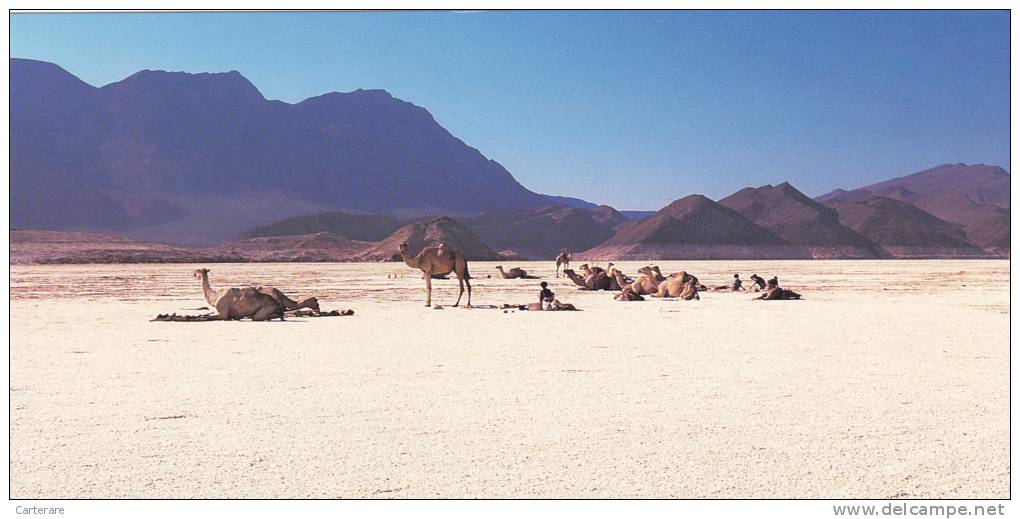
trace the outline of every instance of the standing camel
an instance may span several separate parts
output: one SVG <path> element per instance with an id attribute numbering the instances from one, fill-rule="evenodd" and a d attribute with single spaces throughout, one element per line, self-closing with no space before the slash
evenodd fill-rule
<path id="1" fill-rule="evenodd" d="M 570 258 L 571 253 L 564 249 L 556 258 L 556 277 L 559 278 L 560 268 L 561 266 L 565 269 L 569 268 Z"/>
<path id="2" fill-rule="evenodd" d="M 254 321 L 264 321 L 277 317 L 282 319 L 284 308 L 275 298 L 252 287 L 238 288 L 231 288 L 217 292 L 211 289 L 208 277 L 209 269 L 202 268 L 195 271 L 193 275 L 201 280 L 203 292 L 207 301 L 218 312 L 211 318 L 221 320 L 235 320 L 249 317 Z"/>
<path id="3" fill-rule="evenodd" d="M 440 275 L 444 276 L 454 272 L 458 278 L 460 289 L 457 301 L 453 306 L 458 306 L 464 291 L 466 283 L 468 296 L 467 307 L 471 307 L 471 286 L 466 259 L 445 244 L 425 248 L 416 256 L 410 256 L 408 242 L 404 242 L 399 245 L 399 252 L 405 264 L 412 268 L 421 270 L 425 283 L 426 299 L 425 306 L 431 306 L 431 283 L 433 276 Z"/>

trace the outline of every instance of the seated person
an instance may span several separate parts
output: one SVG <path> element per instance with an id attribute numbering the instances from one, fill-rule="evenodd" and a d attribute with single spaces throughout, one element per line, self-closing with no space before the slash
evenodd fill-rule
<path id="1" fill-rule="evenodd" d="M 543 281 L 540 284 L 541 289 L 539 299 L 540 306 L 542 310 L 554 310 L 555 296 L 553 292 L 548 287 L 548 283 Z"/>
<path id="2" fill-rule="evenodd" d="M 717 286 L 714 290 L 717 291 L 723 291 L 727 290 L 732 291 L 743 291 L 744 289 L 742 286 L 742 281 L 740 278 L 738 273 L 733 274 L 734 279 L 730 285 Z"/>
<path id="3" fill-rule="evenodd" d="M 774 277 L 767 282 L 766 288 L 764 293 L 756 299 L 767 300 L 791 300 L 800 299 L 801 295 L 791 290 L 786 290 L 778 286 L 778 280 Z"/>
<path id="4" fill-rule="evenodd" d="M 753 290 L 758 291 L 762 290 L 766 288 L 766 281 L 762 278 L 756 274 L 752 274 L 750 278 L 753 282 Z"/>

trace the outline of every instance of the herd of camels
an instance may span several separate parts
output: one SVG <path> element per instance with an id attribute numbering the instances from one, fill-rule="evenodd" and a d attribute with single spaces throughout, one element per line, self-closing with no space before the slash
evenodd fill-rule
<path id="1" fill-rule="evenodd" d="M 699 299 L 698 292 L 708 290 L 696 277 L 686 272 L 678 272 L 665 277 L 656 265 L 641 267 L 638 278 L 630 278 L 610 263 L 605 268 L 582 265 L 577 272 L 569 268 L 571 258 L 569 252 L 563 251 L 556 257 L 556 277 L 559 277 L 561 266 L 563 274 L 584 290 L 600 290 L 619 291 L 614 299 L 630 301 L 642 300 L 644 296 L 687 299 Z M 217 291 L 211 288 L 208 275 L 209 269 L 202 268 L 195 271 L 194 276 L 200 280 L 206 301 L 215 309 L 216 313 L 205 316 L 210 320 L 233 320 L 249 318 L 255 321 L 263 321 L 283 317 L 286 312 L 306 308 L 318 315 L 320 310 L 317 298 L 313 297 L 298 302 L 291 299 L 278 289 L 271 287 L 256 287 L 233 288 Z M 442 279 L 452 273 L 457 276 L 460 290 L 454 307 L 458 306 L 467 287 L 467 306 L 471 306 L 471 286 L 467 260 L 446 244 L 426 247 L 415 256 L 410 255 L 408 243 L 399 244 L 400 256 L 408 267 L 421 271 L 425 284 L 425 306 L 431 306 L 432 279 Z M 506 272 L 501 265 L 496 268 L 504 279 L 538 279 L 522 269 L 515 267 Z M 790 296 L 800 296 L 790 291 L 786 291 Z"/>

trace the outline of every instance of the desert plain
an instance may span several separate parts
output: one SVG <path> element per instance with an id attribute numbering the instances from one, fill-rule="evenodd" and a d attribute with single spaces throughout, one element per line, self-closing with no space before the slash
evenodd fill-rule
<path id="1" fill-rule="evenodd" d="M 553 278 L 553 262 L 513 262 L 549 282 L 560 300 L 578 305 L 580 312 L 522 312 L 485 306 L 537 301 L 538 280 L 501 280 L 492 263 L 472 262 L 474 309 L 454 308 L 457 281 L 434 281 L 433 309 L 424 307 L 421 275 L 400 263 L 175 264 L 12 266 L 10 302 L 10 490 L 12 498 L 870 498 L 1009 498 L 1009 262 L 1005 260 L 920 261 L 659 261 L 664 272 L 688 270 L 708 286 L 727 284 L 733 273 L 778 276 L 782 285 L 803 294 L 803 301 L 754 301 L 749 293 L 703 293 L 700 301 L 615 302 L 611 293 L 578 291 L 566 278 Z M 193 269 L 208 266 L 214 289 L 251 284 L 278 287 L 293 297 L 317 295 L 324 309 L 353 308 L 353 317 L 290 318 L 283 322 L 149 322 L 158 313 L 198 314 L 205 303 Z M 644 263 L 622 262 L 618 266 L 631 275 Z"/>

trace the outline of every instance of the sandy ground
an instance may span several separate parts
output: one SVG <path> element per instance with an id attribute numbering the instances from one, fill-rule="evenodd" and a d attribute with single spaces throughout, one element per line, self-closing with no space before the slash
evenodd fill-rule
<path id="1" fill-rule="evenodd" d="M 12 498 L 151 497 L 682 497 L 956 497 L 1009 498 L 1009 261 L 892 261 L 660 262 L 665 272 L 688 269 L 708 285 L 725 284 L 733 271 L 774 276 L 807 298 L 799 302 L 759 302 L 745 294 L 707 293 L 701 301 L 614 302 L 610 294 L 577 292 L 566 279 L 549 279 L 561 300 L 577 304 L 583 312 L 512 312 L 423 307 L 422 280 L 402 264 L 210 264 L 213 287 L 251 283 L 277 286 L 294 296 L 319 295 L 325 309 L 353 308 L 356 316 L 267 323 L 235 322 L 168 323 L 147 321 L 160 312 L 194 313 L 204 302 L 191 264 L 12 267 L 10 381 Z M 537 282 L 491 278 L 493 263 L 472 263 L 476 304 L 525 303 L 537 299 Z M 435 281 L 434 303 L 451 304 L 456 296 L 456 281 Z M 531 272 L 552 278 L 553 263 L 520 263 Z M 623 270 L 634 273 L 639 263 L 623 263 Z"/>

